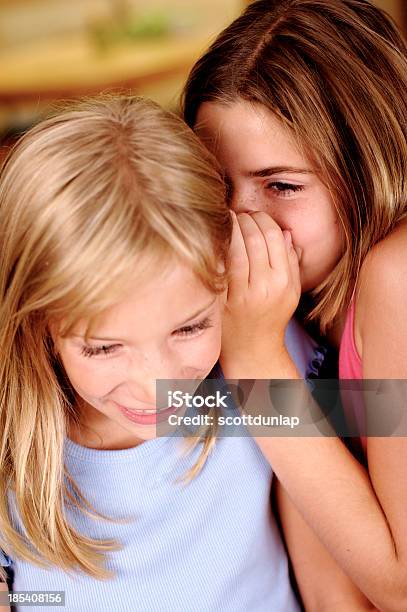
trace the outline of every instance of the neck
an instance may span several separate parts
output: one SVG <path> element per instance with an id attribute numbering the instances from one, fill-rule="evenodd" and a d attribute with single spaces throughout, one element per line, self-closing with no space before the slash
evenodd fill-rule
<path id="1" fill-rule="evenodd" d="M 305 317 L 312 309 L 313 305 L 311 296 L 307 294 L 304 294 L 301 299 L 300 305 L 297 311 L 297 315 L 300 321 L 304 326 L 310 335 L 321 342 L 327 341 L 330 345 L 338 350 L 339 348 L 345 323 L 346 315 L 346 310 L 339 314 L 323 336 L 320 334 L 318 323 L 314 321 L 304 324 Z"/>
<path id="2" fill-rule="evenodd" d="M 90 405 L 78 398 L 77 397 L 76 411 L 79 416 L 79 421 L 75 421 L 73 418 L 69 419 L 68 432 L 68 437 L 74 442 L 82 446 L 99 450 L 122 450 L 135 447 L 144 442 L 144 441 L 111 420 Z"/>

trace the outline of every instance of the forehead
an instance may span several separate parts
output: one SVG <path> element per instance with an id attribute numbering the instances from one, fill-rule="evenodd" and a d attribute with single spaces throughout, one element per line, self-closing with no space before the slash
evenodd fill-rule
<path id="1" fill-rule="evenodd" d="M 83 335 L 87 332 L 89 336 L 122 338 L 139 342 L 161 333 L 168 333 L 169 329 L 181 324 L 196 312 L 206 306 L 213 301 L 215 295 L 207 289 L 193 271 L 183 263 L 174 260 L 160 270 L 155 270 L 150 277 L 138 278 L 136 274 L 125 282 L 123 292 L 117 302 L 105 310 L 91 321 L 83 319 L 75 326 L 73 333 Z"/>
<path id="2" fill-rule="evenodd" d="M 248 173 L 253 172 L 266 165 L 279 167 L 287 165 L 300 166 L 305 165 L 306 161 L 289 129 L 285 126 L 267 109 L 261 105 L 242 101 L 232 104 L 224 104 L 212 102 L 204 102 L 199 108 L 195 129 L 198 135 L 205 144 L 218 158 L 220 162 L 229 173 L 241 172 Z"/>

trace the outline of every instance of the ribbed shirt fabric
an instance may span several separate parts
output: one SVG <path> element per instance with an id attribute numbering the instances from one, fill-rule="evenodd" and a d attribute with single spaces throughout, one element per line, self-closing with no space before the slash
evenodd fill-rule
<path id="1" fill-rule="evenodd" d="M 168 436 L 145 442 L 136 447 L 123 450 L 99 450 L 82 447 L 68 439 L 65 443 L 65 465 L 88 501 L 100 512 L 115 519 L 131 519 L 122 523 L 91 519 L 76 509 L 67 508 L 69 520 L 79 531 L 94 539 L 113 538 L 121 543 L 122 550 L 107 555 L 107 567 L 115 572 L 115 578 L 102 582 L 77 571 L 72 577 L 57 567 L 40 568 L 12 555 L 8 557 L 0 552 L 0 562 L 13 572 L 13 590 L 65 591 L 65 612 L 197 612 L 297 612 L 299 608 L 289 582 L 287 559 L 276 524 L 270 509 L 270 493 L 272 470 L 251 437 L 225 437 L 217 439 L 213 451 L 198 476 L 187 485 L 176 482 L 196 462 L 202 446 L 185 455 L 184 439 Z M 316 345 L 292 322 L 287 332 L 287 345 L 300 371 L 305 374 L 309 364 L 319 356 Z M 11 508 L 16 527 L 22 529 L 11 498 Z M 47 606 L 47 610 L 61 610 L 59 606 Z M 44 610 L 33 605 L 30 610 Z"/>

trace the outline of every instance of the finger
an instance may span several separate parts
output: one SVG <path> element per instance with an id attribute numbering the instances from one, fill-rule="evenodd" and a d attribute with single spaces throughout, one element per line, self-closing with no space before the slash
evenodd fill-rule
<path id="1" fill-rule="evenodd" d="M 249 265 L 249 286 L 263 278 L 265 275 L 270 273 L 270 269 L 267 245 L 263 233 L 256 223 L 249 214 L 242 213 L 237 216 L 238 221 L 244 241 Z"/>
<path id="2" fill-rule="evenodd" d="M 301 293 L 300 272 L 300 262 L 302 251 L 301 247 L 297 247 L 293 244 L 291 232 L 284 230 L 283 233 L 286 244 L 287 249 L 288 259 L 291 281 L 296 290 L 299 294 Z"/>
<path id="3" fill-rule="evenodd" d="M 231 210 L 231 214 L 233 223 L 232 236 L 229 251 L 229 274 L 228 295 L 228 299 L 232 298 L 234 294 L 247 290 L 249 279 L 249 263 L 245 245 L 240 226 L 235 213 Z"/>
<path id="4" fill-rule="evenodd" d="M 287 252 L 289 253 L 292 248 L 294 248 L 293 245 L 291 232 L 288 230 L 283 230 L 282 232 L 286 243 Z"/>
<path id="5" fill-rule="evenodd" d="M 251 215 L 251 217 L 256 223 L 260 229 L 264 237 L 267 248 L 270 267 L 277 271 L 283 271 L 287 272 L 289 267 L 287 248 L 283 233 L 281 229 L 271 216 L 263 212 L 256 212 Z"/>
<path id="6" fill-rule="evenodd" d="M 296 252 L 298 259 L 298 260 L 301 265 L 302 252 L 302 248 L 295 245 L 294 244 L 294 248 Z"/>

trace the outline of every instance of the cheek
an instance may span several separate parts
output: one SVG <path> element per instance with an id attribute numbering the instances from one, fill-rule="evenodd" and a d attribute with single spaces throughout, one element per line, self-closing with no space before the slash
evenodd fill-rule
<path id="1" fill-rule="evenodd" d="M 291 232 L 294 245 L 304 248 L 308 244 L 313 241 L 318 230 L 312 216 L 304 205 L 303 207 L 298 203 L 294 204 L 287 202 L 286 203 L 277 205 L 269 205 L 267 211 L 273 219 L 279 226 L 283 230 L 288 230 Z"/>
<path id="2" fill-rule="evenodd" d="M 218 359 L 220 354 L 221 346 L 221 330 L 219 325 L 218 331 L 212 334 L 208 341 L 205 345 L 202 350 L 202 359 L 208 367 L 212 368 Z"/>
<path id="3" fill-rule="evenodd" d="M 198 338 L 188 347 L 182 349 L 183 355 L 181 362 L 183 363 L 182 372 L 182 378 L 195 377 L 198 375 L 203 378 L 209 373 L 219 358 L 221 347 L 221 328 L 219 323 L 216 327 L 210 329 L 202 337 L 200 342 Z"/>
<path id="4" fill-rule="evenodd" d="M 62 360 L 68 377 L 73 387 L 79 394 L 84 395 L 98 397 L 102 397 L 110 392 L 113 388 L 119 384 L 120 374 L 117 365 L 107 361 L 104 364 L 101 359 L 95 364 L 91 358 L 75 357 L 70 356 Z"/>
<path id="5" fill-rule="evenodd" d="M 272 215 L 282 229 L 289 229 L 292 234 L 294 244 L 304 249 L 320 250 L 322 252 L 341 242 L 341 232 L 339 220 L 335 212 L 332 211 L 328 203 L 323 206 L 312 206 L 310 202 L 306 205 L 298 202 L 295 206 L 287 204 L 284 211 L 279 211 Z"/>
<path id="6" fill-rule="evenodd" d="M 293 242 L 295 246 L 300 246 L 303 250 L 311 247 L 316 246 L 321 237 L 321 228 L 307 217 L 295 220 L 292 222 L 287 224 L 287 228 L 291 230 Z"/>

